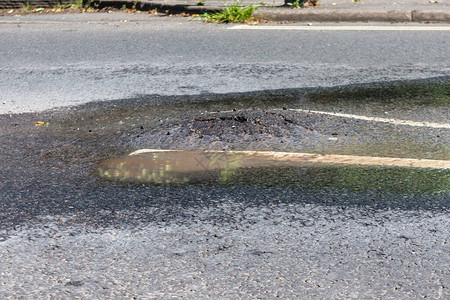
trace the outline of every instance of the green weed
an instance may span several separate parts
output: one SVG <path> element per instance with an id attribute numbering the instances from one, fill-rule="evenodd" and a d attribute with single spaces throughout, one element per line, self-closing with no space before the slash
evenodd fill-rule
<path id="1" fill-rule="evenodd" d="M 300 0 L 297 0 L 291 3 L 290 2 L 286 4 L 292 7 L 294 9 L 303 8 L 304 6 L 304 2 L 300 2 Z"/>
<path id="2" fill-rule="evenodd" d="M 76 1 L 69 6 L 72 8 L 83 8 L 84 6 L 84 0 L 74 0 Z"/>
<path id="3" fill-rule="evenodd" d="M 57 3 L 53 5 L 52 8 L 56 10 L 63 10 L 71 7 L 71 4 L 63 3 Z"/>
<path id="4" fill-rule="evenodd" d="M 307 6 L 320 6 L 320 3 L 319 5 L 318 0 L 297 0 L 293 2 L 286 2 L 285 1 L 286 5 L 291 6 L 291 8 L 295 9 L 299 8 L 303 8 Z"/>
<path id="5" fill-rule="evenodd" d="M 71 4 L 70 4 L 68 8 L 74 8 L 79 9 L 86 10 L 98 7 L 98 4 L 95 4 L 91 1 L 93 0 L 75 0 L 75 2 Z"/>
<path id="6" fill-rule="evenodd" d="M 25 2 L 27 3 L 24 3 L 23 9 L 24 11 L 28 11 L 32 10 L 32 4 L 28 3 L 30 2 Z"/>
<path id="7" fill-rule="evenodd" d="M 212 13 L 204 13 L 201 17 L 204 21 L 208 22 L 227 23 L 247 23 L 255 20 L 253 15 L 258 6 L 259 5 L 240 6 L 240 2 L 236 0 L 235 4 L 230 5 L 225 7 L 223 11 Z"/>
<path id="8" fill-rule="evenodd" d="M 141 1 L 139 0 L 135 0 L 132 7 L 133 10 L 136 10 L 137 4 Z"/>

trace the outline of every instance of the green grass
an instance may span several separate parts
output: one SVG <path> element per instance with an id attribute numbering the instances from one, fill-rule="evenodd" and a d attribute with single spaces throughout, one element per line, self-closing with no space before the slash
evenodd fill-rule
<path id="1" fill-rule="evenodd" d="M 200 16 L 205 22 L 229 23 L 248 23 L 256 20 L 253 15 L 256 9 L 257 9 L 257 5 L 241 6 L 239 1 L 237 1 L 233 4 L 225 7 L 223 11 L 212 13 L 206 13 Z"/>

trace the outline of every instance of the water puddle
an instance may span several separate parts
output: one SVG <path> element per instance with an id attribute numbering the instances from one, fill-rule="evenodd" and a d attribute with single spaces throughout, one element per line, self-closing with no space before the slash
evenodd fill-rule
<path id="1" fill-rule="evenodd" d="M 430 192 L 434 193 L 448 192 L 450 187 L 450 161 L 392 158 L 343 155 L 324 155 L 305 153 L 298 153 L 263 151 L 211 151 L 146 150 L 136 152 L 126 157 L 107 160 L 99 164 L 97 171 L 100 177 L 108 180 L 154 184 L 253 184 L 276 185 L 293 185 L 309 188 L 345 188 L 353 190 L 387 190 L 399 192 Z"/>
<path id="2" fill-rule="evenodd" d="M 260 155 L 249 153 L 226 152 L 204 151 L 151 151 L 137 154 L 122 158 L 108 160 L 100 164 L 98 168 L 98 173 L 101 177 L 115 180 L 128 181 L 136 181 L 156 183 L 182 183 L 226 181 L 227 175 L 239 168 L 243 168 L 269 166 L 281 166 L 282 162 L 264 159 Z"/>

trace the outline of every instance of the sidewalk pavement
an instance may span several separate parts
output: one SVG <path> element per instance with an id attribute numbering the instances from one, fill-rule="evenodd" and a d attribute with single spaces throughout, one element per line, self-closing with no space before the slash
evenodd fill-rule
<path id="1" fill-rule="evenodd" d="M 260 6 L 255 14 L 266 20 L 284 22 L 431 22 L 450 23 L 450 0 L 364 0 L 360 1 L 354 0 L 319 0 L 320 7 L 310 7 L 294 9 L 291 7 L 284 6 L 284 0 L 241 0 L 241 5 L 255 5 L 263 2 L 266 6 Z M 234 4 L 235 0 L 204 0 L 204 6 L 197 5 L 199 0 L 142 0 L 137 2 L 136 7 L 143 10 L 155 9 L 166 10 L 170 13 L 183 13 L 196 14 L 214 11 L 219 11 L 223 9 L 225 5 Z M 135 0 L 95 0 L 102 6 L 112 6 L 121 7 L 126 3 L 130 8 L 135 2 Z"/>
<path id="2" fill-rule="evenodd" d="M 429 22 L 450 23 L 450 0 L 319 0 L 320 7 L 310 7 L 294 9 L 284 5 L 284 0 L 240 0 L 241 5 L 255 5 L 263 2 L 266 6 L 259 6 L 254 14 L 268 21 L 289 22 Z M 173 14 L 181 13 L 194 14 L 200 14 L 206 12 L 219 11 L 223 9 L 225 5 L 234 4 L 236 0 L 203 0 L 204 5 L 197 5 L 200 0 L 92 0 L 101 7 L 112 6 L 120 8 L 125 5 L 129 8 L 134 7 L 143 11 L 155 9 Z M 9 5 L 14 2 L 27 1 L 23 0 L 0 0 L 0 7 Z M 43 3 L 48 2 L 49 6 L 56 0 L 28 0 L 31 4 L 35 2 Z"/>

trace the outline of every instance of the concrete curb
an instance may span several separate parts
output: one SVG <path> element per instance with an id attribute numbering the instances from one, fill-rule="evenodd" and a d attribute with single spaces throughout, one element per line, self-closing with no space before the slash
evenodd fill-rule
<path id="1" fill-rule="evenodd" d="M 264 19 L 275 21 L 287 21 L 310 22 L 409 22 L 413 21 L 411 11 L 398 11 L 394 10 L 386 11 L 381 10 L 379 11 L 358 11 L 352 10 L 312 9 L 293 10 L 291 9 L 278 9 L 268 10 L 260 9 L 254 14 L 260 16 Z"/>
<path id="2" fill-rule="evenodd" d="M 413 11 L 412 12 L 412 21 L 415 22 L 433 22 L 450 23 L 450 11 L 446 10 L 435 10 L 431 11 L 421 10 L 415 10 Z"/>
<path id="3" fill-rule="evenodd" d="M 285 22 L 427 22 L 450 23 L 450 10 L 425 10 L 403 9 L 399 10 L 377 9 L 344 9 L 314 8 L 294 9 L 286 7 L 267 7 L 261 6 L 254 14 L 268 21 Z M 143 11 L 147 11 L 155 9 L 162 12 L 166 12 L 170 14 L 178 14 L 182 13 L 193 14 L 200 14 L 208 12 L 215 12 L 224 10 L 224 6 L 206 6 L 175 4 L 170 4 L 146 0 L 139 1 L 131 0 L 92 0 L 99 8 L 110 7 L 121 8 L 125 5 L 128 9 L 133 7 Z M 0 0 L 0 9 L 18 8 L 22 7 L 26 0 Z M 50 7 L 56 0 L 28 0 L 36 7 Z"/>
<path id="4" fill-rule="evenodd" d="M 280 9 L 275 9 L 272 11 L 261 9 L 255 13 L 264 19 L 276 21 L 325 22 L 431 22 L 450 23 L 450 11 L 442 10 L 432 10 L 428 11 L 422 10 L 378 10 L 362 11 L 346 9 L 344 10 L 320 9 L 304 9 L 299 11 L 293 12 Z"/>
<path id="5" fill-rule="evenodd" d="M 286 7 L 259 7 L 255 15 L 269 21 L 288 22 L 431 22 L 450 23 L 450 11 L 446 10 L 367 10 L 341 9 L 312 8 L 298 9 L 293 9 Z M 218 6 L 204 6 L 160 3 L 152 1 L 138 1 L 140 2 L 121 0 L 94 0 L 100 8 L 110 6 L 118 8 L 125 6 L 130 8 L 135 4 L 137 9 L 145 11 L 156 9 L 173 14 L 185 13 L 192 14 L 201 14 L 207 12 L 213 12 L 222 11 L 224 7 Z"/>

